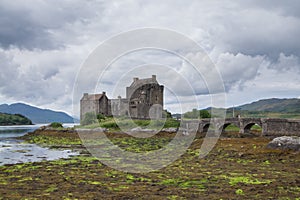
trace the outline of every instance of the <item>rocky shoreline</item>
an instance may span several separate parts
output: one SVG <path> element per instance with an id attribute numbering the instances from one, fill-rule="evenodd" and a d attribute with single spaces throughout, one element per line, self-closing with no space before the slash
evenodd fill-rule
<path id="1" fill-rule="evenodd" d="M 127 173 L 113 169 L 103 164 L 96 158 L 85 152 L 80 139 L 76 131 L 70 130 L 37 130 L 24 136 L 25 141 L 56 148 L 64 148 L 81 149 L 82 154 L 71 158 L 51 161 L 0 166 L 0 196 L 6 199 L 23 199 L 27 198 L 48 199 L 142 199 L 196 199 L 297 199 L 300 195 L 300 187 L 299 170 L 300 154 L 296 151 L 272 149 L 266 147 L 271 139 L 262 137 L 250 138 L 220 138 L 216 145 L 208 155 L 200 160 L 199 155 L 199 150 L 203 142 L 201 138 L 196 138 L 185 154 L 168 166 L 156 171 L 142 174 L 136 173 Z M 159 149 L 170 141 L 175 135 L 168 133 L 161 133 L 152 138 L 143 138 L 135 139 L 124 134 L 112 133 L 106 133 L 113 143 L 129 151 L 138 152 Z"/>

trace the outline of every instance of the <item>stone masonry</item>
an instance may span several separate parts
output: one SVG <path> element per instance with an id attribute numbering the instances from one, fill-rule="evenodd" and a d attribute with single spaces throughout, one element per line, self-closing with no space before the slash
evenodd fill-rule
<path id="1" fill-rule="evenodd" d="M 194 124 L 197 130 L 192 130 L 201 133 L 206 133 L 210 126 L 215 127 L 223 132 L 226 127 L 231 124 L 235 125 L 240 129 L 239 133 L 241 134 L 249 133 L 252 126 L 259 125 L 262 129 L 261 136 L 300 136 L 300 120 L 287 119 L 269 118 L 228 118 L 224 119 L 212 118 L 213 119 L 190 120 L 182 120 L 182 127 L 192 127 L 189 125 Z"/>
<path id="2" fill-rule="evenodd" d="M 121 98 L 120 96 L 116 99 L 109 99 L 104 91 L 102 94 L 91 94 L 85 93 L 80 101 L 80 119 L 82 120 L 87 112 L 92 112 L 98 114 L 102 114 L 106 116 L 127 116 L 132 118 L 141 119 L 146 119 L 153 118 L 157 119 L 162 117 L 163 105 L 163 98 L 164 86 L 159 84 L 156 79 L 156 75 L 152 75 L 152 77 L 144 79 L 134 78 L 132 84 L 128 87 L 126 87 L 126 98 Z"/>

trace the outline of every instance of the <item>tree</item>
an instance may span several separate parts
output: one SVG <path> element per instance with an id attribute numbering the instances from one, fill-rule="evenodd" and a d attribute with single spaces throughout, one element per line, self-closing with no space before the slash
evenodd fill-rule
<path id="1" fill-rule="evenodd" d="M 211 115 L 209 111 L 205 110 L 200 110 L 200 118 L 211 118 Z"/>
<path id="2" fill-rule="evenodd" d="M 168 110 L 163 110 L 162 116 L 164 117 L 162 118 L 172 118 L 172 116 L 171 112 L 167 111 Z"/>
<path id="3" fill-rule="evenodd" d="M 186 118 L 192 119 L 205 118 L 211 118 L 211 115 L 209 111 L 207 110 L 202 110 L 192 109 L 194 110 L 185 113 L 184 116 Z"/>

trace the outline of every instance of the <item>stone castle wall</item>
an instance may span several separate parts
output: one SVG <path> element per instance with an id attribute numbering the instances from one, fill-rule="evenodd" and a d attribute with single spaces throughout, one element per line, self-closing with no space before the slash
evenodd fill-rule
<path id="1" fill-rule="evenodd" d="M 162 117 L 163 105 L 163 98 L 164 86 L 158 84 L 155 74 L 150 78 L 144 79 L 134 78 L 132 84 L 126 88 L 126 98 L 108 99 L 104 91 L 103 94 L 84 94 L 80 102 L 80 116 L 82 120 L 86 112 L 91 112 L 100 113 L 106 116 L 128 116 L 132 118 L 147 119 L 151 117 L 160 118 Z"/>

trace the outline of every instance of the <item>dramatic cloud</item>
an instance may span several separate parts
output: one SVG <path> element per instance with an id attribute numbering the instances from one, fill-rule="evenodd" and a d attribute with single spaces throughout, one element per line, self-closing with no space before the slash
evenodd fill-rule
<path id="1" fill-rule="evenodd" d="M 93 9 L 99 9 L 99 6 L 95 7 L 90 2 L 86 1 L 38 1 L 30 0 L 25 2 L 20 0 L 13 1 L 5 0 L 0 2 L 0 45 L 4 48 L 8 48 L 11 46 L 15 46 L 21 48 L 32 49 L 36 48 L 43 49 L 52 49 L 64 47 L 68 41 L 67 35 L 70 34 L 69 26 L 72 24 L 74 25 L 77 23 L 86 24 L 90 18 L 94 16 L 96 12 L 89 12 Z M 75 33 L 70 32 L 75 36 Z"/>
<path id="2" fill-rule="evenodd" d="M 240 54 L 235 55 L 228 53 L 224 53 L 219 55 L 219 57 L 216 64 L 220 69 L 224 82 L 226 90 L 229 91 L 234 85 L 238 85 L 241 90 L 244 86 L 245 82 L 252 80 L 257 76 L 259 67 L 263 64 L 264 60 L 264 57 L 260 56 L 250 57 L 252 56 L 247 56 L 243 54 L 238 53 Z"/>
<path id="3" fill-rule="evenodd" d="M 228 96 L 227 106 L 235 105 L 255 100 L 259 98 L 278 97 L 299 97 L 300 74 L 300 42 L 299 38 L 300 28 L 300 3 L 296 0 L 281 1 L 277 0 L 213 1 L 168 1 L 164 2 L 156 1 L 143 2 L 135 1 L 85 1 L 81 0 L 69 1 L 20 1 L 11 1 L 5 0 L 0 2 L 0 64 L 1 68 L 0 81 L 0 102 L 9 103 L 20 101 L 43 107 L 67 111 L 72 115 L 72 92 L 78 70 L 90 53 L 102 42 L 114 35 L 133 29 L 144 27 L 154 27 L 171 29 L 189 37 L 199 44 L 209 56 L 219 71 L 224 82 L 225 90 Z M 208 94 L 207 83 L 204 76 L 199 77 L 183 59 L 169 53 L 160 51 L 142 51 L 132 53 L 119 59 L 108 68 L 102 82 L 98 88 L 94 85 L 90 85 L 91 90 L 87 92 L 106 90 L 109 95 L 124 94 L 124 89 L 119 88 L 113 92 L 118 82 L 123 86 L 131 83 L 131 76 L 149 77 L 153 74 L 157 74 L 158 80 L 169 88 L 169 94 L 179 95 L 184 104 L 183 111 L 192 108 L 191 103 L 195 98 L 183 83 L 187 78 L 201 102 L 199 106 L 204 107 L 211 104 Z M 181 112 L 177 105 L 178 100 L 175 96 L 166 98 L 166 107 L 175 112 Z M 191 50 L 185 52 L 185 57 L 190 59 L 197 63 L 205 56 Z M 150 40 L 154 38 L 141 35 L 140 38 L 133 38 L 123 41 L 123 45 L 129 44 L 138 40 Z M 168 44 L 173 48 L 177 47 L 181 50 L 189 47 L 178 41 Z M 201 74 L 209 77 L 211 68 L 203 66 Z"/>

